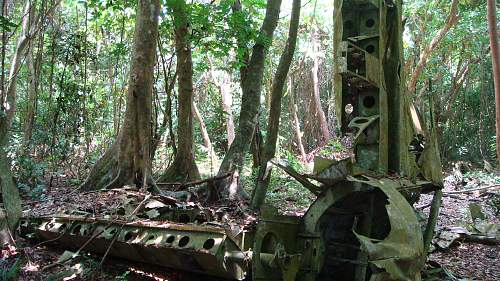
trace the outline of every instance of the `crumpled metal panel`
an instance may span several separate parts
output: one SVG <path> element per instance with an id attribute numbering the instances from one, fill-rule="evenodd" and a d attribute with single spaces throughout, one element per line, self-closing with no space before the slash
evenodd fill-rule
<path id="1" fill-rule="evenodd" d="M 107 220 L 87 219 L 80 217 L 53 217 L 24 220 L 21 225 L 21 232 L 26 235 L 32 233 L 42 240 L 51 240 L 68 249 L 78 249 L 90 240 L 84 250 L 104 255 L 114 238 L 115 241 L 109 251 L 109 255 L 134 261 L 151 264 L 235 280 L 244 280 L 247 270 L 237 263 L 224 258 L 227 252 L 236 251 L 241 251 L 240 247 L 227 236 L 223 228 L 195 225 L 164 223 L 147 225 L 136 223 L 119 222 Z"/>
<path id="2" fill-rule="evenodd" d="M 420 273 L 425 257 L 421 228 L 415 213 L 407 201 L 397 189 L 399 186 L 397 182 L 389 179 L 383 179 L 379 180 L 371 180 L 369 184 L 382 190 L 388 198 L 389 203 L 386 207 L 391 227 L 389 235 L 381 242 L 376 242 L 368 237 L 357 234 L 356 235 L 359 240 L 363 250 L 367 253 L 369 262 L 377 266 L 381 271 L 373 274 L 370 281 L 386 280 L 388 281 L 395 280 L 416 281 L 421 280 Z"/>
<path id="3" fill-rule="evenodd" d="M 308 246 L 308 251 L 304 251 L 302 268 L 308 268 L 309 272 L 302 271 L 302 280 L 316 280 L 316 274 L 320 272 L 327 256 L 327 248 L 319 226 L 321 218 L 324 214 L 328 213 L 335 204 L 354 194 L 379 190 L 385 195 L 388 203 L 385 207 L 390 225 L 390 230 L 387 236 L 380 241 L 352 231 L 359 242 L 361 252 L 358 257 L 366 256 L 366 263 L 372 269 L 369 281 L 388 280 L 413 281 L 420 280 L 420 272 L 425 258 L 421 228 L 414 212 L 407 200 L 399 190 L 406 187 L 407 182 L 387 178 L 377 179 L 366 176 L 355 178 L 350 176 L 348 179 L 326 190 L 318 198 L 303 217 L 303 231 L 302 235 Z M 344 258 L 352 263 L 364 264 L 361 258 L 354 259 Z M 380 210 L 374 213 L 381 214 Z M 356 280 L 366 280 L 364 279 L 352 279 Z M 315 252 L 320 253 L 315 256 Z"/>

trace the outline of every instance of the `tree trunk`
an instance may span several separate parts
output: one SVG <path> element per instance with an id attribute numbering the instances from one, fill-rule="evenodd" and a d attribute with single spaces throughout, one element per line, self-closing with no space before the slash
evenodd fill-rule
<path id="1" fill-rule="evenodd" d="M 122 98 L 121 91 L 117 91 L 116 78 L 118 76 L 119 58 L 118 52 L 115 56 L 115 64 L 110 64 L 108 70 L 111 88 L 111 93 L 113 101 L 113 127 L 115 137 L 119 134 L 121 119 L 120 121 L 120 114 L 122 110 L 121 105 L 121 100 Z M 122 44 L 125 30 L 125 16 L 122 16 L 122 21 L 120 35 L 120 44 Z M 105 38 L 104 33 L 103 36 Z"/>
<path id="2" fill-rule="evenodd" d="M 225 114 L 226 119 L 226 123 L 227 137 L 228 147 L 230 147 L 235 137 L 235 130 L 233 114 L 231 109 L 232 105 L 232 98 L 230 86 L 230 82 L 231 76 L 225 71 L 221 71 L 219 79 L 217 77 L 212 61 L 210 57 L 208 57 L 209 64 L 211 77 L 213 81 L 219 89 L 221 96 L 221 106 Z"/>
<path id="3" fill-rule="evenodd" d="M 313 83 L 313 94 L 312 99 L 314 111 L 314 114 L 319 123 L 319 125 L 321 132 L 321 138 L 318 142 L 318 144 L 322 145 L 327 143 L 330 137 L 329 129 L 327 120 L 325 114 L 321 105 L 320 92 L 318 75 L 319 69 L 319 58 L 318 54 L 319 50 L 319 45 L 317 37 L 316 31 L 312 32 L 311 40 L 313 48 L 312 52 L 313 54 L 313 66 L 311 70 Z M 312 28 L 315 29 L 314 25 Z"/>
<path id="4" fill-rule="evenodd" d="M 178 148 L 174 160 L 170 166 L 160 178 L 160 181 L 191 181 L 201 178 L 195 162 L 193 147 L 193 117 L 192 113 L 193 97 L 193 70 L 191 49 L 189 35 L 190 35 L 187 9 L 185 0 L 177 0 L 170 3 L 173 12 L 175 27 L 175 42 L 177 58 L 178 92 L 178 113 L 177 142 Z"/>
<path id="5" fill-rule="evenodd" d="M 18 73 L 22 64 L 22 58 L 26 51 L 32 37 L 30 25 L 33 23 L 34 13 L 35 10 L 30 0 L 27 0 L 24 9 L 21 30 L 12 59 L 10 68 L 8 84 L 4 92 L 1 93 L 0 104 L 0 189 L 5 210 L 5 212 L 0 219 L 1 243 L 7 243 L 10 239 L 10 235 L 4 235 L 6 233 L 14 231 L 21 215 L 21 201 L 18 189 L 14 181 L 10 168 L 10 161 L 7 156 L 6 147 L 9 141 L 11 128 L 16 107 L 17 89 L 16 90 Z"/>
<path id="6" fill-rule="evenodd" d="M 478 136 L 477 134 L 478 140 L 480 153 L 482 157 L 483 161 L 489 161 L 490 159 L 488 152 L 488 138 L 486 137 L 485 130 L 487 127 L 487 120 L 486 116 L 488 116 L 487 89 L 487 82 L 488 84 L 486 65 L 485 60 L 481 61 L 479 66 L 480 84 L 479 121 Z"/>
<path id="7" fill-rule="evenodd" d="M 168 128 L 168 130 L 170 141 L 170 145 L 172 146 L 174 158 L 177 152 L 175 137 L 173 132 L 172 111 L 172 98 L 173 92 L 177 78 L 177 72 L 172 73 L 171 68 L 172 66 L 173 56 L 169 59 L 168 68 L 162 51 L 162 47 L 161 40 L 159 40 L 159 52 L 162 66 L 162 70 L 164 78 L 164 87 L 166 98 L 165 105 L 165 109 L 162 121 L 158 129 L 155 133 L 152 150 L 152 156 L 154 156 L 157 148 L 159 146 L 161 139 Z"/>
<path id="8" fill-rule="evenodd" d="M 151 120 L 152 92 L 156 51 L 156 45 L 158 33 L 158 19 L 160 8 L 160 0 L 139 0 L 137 8 L 137 15 L 135 27 L 134 44 L 132 53 L 125 115 L 123 125 L 114 143 L 98 161 L 94 166 L 82 187 L 85 190 L 104 188 L 119 188 L 125 185 L 135 185 L 141 188 L 145 188 L 149 185 L 154 185 L 151 174 Z"/>
<path id="9" fill-rule="evenodd" d="M 428 60 L 435 48 L 436 48 L 447 33 L 458 21 L 458 6 L 459 0 L 452 0 L 450 8 L 450 12 L 445 22 L 445 25 L 439 31 L 428 46 L 421 51 L 419 60 L 411 76 L 407 89 L 409 94 L 411 95 L 415 94 L 416 87 L 419 77 L 426 65 Z"/>
<path id="10" fill-rule="evenodd" d="M 437 122 L 448 123 L 452 114 L 452 110 L 459 91 L 463 86 L 468 77 L 469 71 L 470 73 L 471 67 L 469 66 L 479 63 L 480 59 L 475 59 L 475 60 L 467 62 L 465 66 L 464 66 L 459 72 L 457 68 L 457 73 L 453 79 L 452 86 L 451 90 L 447 99 L 447 104 L 445 109 L 444 114 L 441 114 L 439 119 L 437 119 Z M 439 133 L 438 136 L 442 136 Z"/>
<path id="11" fill-rule="evenodd" d="M 214 156 L 214 153 L 212 143 L 208 134 L 207 128 L 202 116 L 201 115 L 196 104 L 197 103 L 193 101 L 193 114 L 197 120 L 199 124 L 202 137 L 204 142 L 204 146 L 206 147 L 208 154 L 209 159 L 212 161 Z"/>
<path id="12" fill-rule="evenodd" d="M 260 127 L 259 121 L 257 121 L 255 128 L 253 137 L 251 142 L 250 149 L 252 156 L 253 164 L 252 168 L 259 168 L 262 157 L 263 149 L 263 144 L 264 140 Z"/>
<path id="13" fill-rule="evenodd" d="M 291 16 L 288 38 L 285 48 L 281 56 L 279 64 L 273 81 L 271 93 L 271 101 L 268 120 L 267 134 L 264 147 L 255 189 L 252 195 L 252 208 L 259 210 L 264 201 L 266 193 L 271 179 L 271 166 L 268 162 L 274 157 L 276 150 L 276 146 L 278 138 L 283 90 L 292 60 L 294 55 L 300 18 L 300 12 L 301 0 L 294 0 Z"/>
<path id="14" fill-rule="evenodd" d="M 231 77 L 225 70 L 222 74 L 222 78 L 220 82 L 221 104 L 226 116 L 227 143 L 228 147 L 229 148 L 233 142 L 235 137 L 235 128 L 233 115 L 232 110 L 232 96 L 230 87 L 230 83 Z"/>
<path id="15" fill-rule="evenodd" d="M 293 90 L 293 79 L 291 76 L 289 79 L 289 99 L 290 97 L 289 104 L 290 110 L 292 114 L 294 131 L 297 141 L 297 146 L 299 150 L 301 159 L 304 160 L 306 159 L 306 154 L 304 146 L 302 141 L 302 137 L 303 133 L 301 131 L 300 126 L 300 122 L 298 116 L 298 110 L 294 97 L 295 94 Z"/>
<path id="16" fill-rule="evenodd" d="M 40 36 L 38 50 L 39 54 L 35 58 L 33 54 L 34 52 L 34 47 L 33 40 L 31 40 L 29 45 L 27 54 L 26 61 L 28 68 L 28 103 L 26 117 L 24 125 L 24 132 L 23 141 L 26 149 L 29 149 L 30 144 L 32 137 L 32 135 L 37 107 L 38 93 L 38 87 L 40 70 L 41 52 L 43 47 L 44 39 L 43 32 Z"/>
<path id="17" fill-rule="evenodd" d="M 35 82 L 36 78 L 35 69 L 35 65 L 32 48 L 32 43 L 30 45 L 26 59 L 26 62 L 28 66 L 28 100 L 25 123 L 24 124 L 24 131 L 23 142 L 26 147 L 28 147 L 32 137 L 32 133 L 34 122 L 34 118 L 36 106 L 37 98 L 37 92 Z"/>
<path id="18" fill-rule="evenodd" d="M 7 45 L 7 33 L 5 28 L 2 28 L 2 36 L 1 40 L 2 40 L 1 52 L 1 56 L 0 83 L 0 101 L 3 101 L 5 90 L 5 61 Z M 7 13 L 7 2 L 6 0 L 2 0 L 1 11 L 0 13 L 2 17 L 7 18 L 8 14 Z"/>
<path id="19" fill-rule="evenodd" d="M 497 160 L 500 165 L 500 60 L 498 36 L 497 28 L 496 9 L 496 4 L 494 0 L 487 0 L 487 8 L 488 26 L 490 42 L 491 54 L 493 71 L 494 83 L 495 94 L 496 108 L 496 138 Z"/>
<path id="20" fill-rule="evenodd" d="M 242 87 L 242 98 L 238 129 L 235 138 L 226 155 L 220 167 L 218 174 L 221 175 L 241 170 L 244 163 L 245 156 L 249 149 L 251 142 L 254 132 L 260 107 L 260 96 L 261 92 L 265 58 L 273 37 L 273 34 L 278 21 L 281 3 L 281 0 L 269 0 L 267 3 L 266 14 L 259 35 L 253 48 L 252 54 L 241 83 Z M 223 183 L 226 195 L 229 195 L 229 198 L 234 199 L 240 190 L 239 184 L 235 183 L 237 180 L 237 174 L 236 176 L 231 178 L 232 184 L 227 181 Z M 229 187 L 231 187 L 237 186 L 236 190 Z"/>

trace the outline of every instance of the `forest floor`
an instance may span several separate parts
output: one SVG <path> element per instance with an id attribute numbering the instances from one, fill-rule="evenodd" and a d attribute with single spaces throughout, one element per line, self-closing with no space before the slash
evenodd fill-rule
<path id="1" fill-rule="evenodd" d="M 500 183 L 500 176 L 481 172 L 470 172 L 466 174 L 452 174 L 446 177 L 443 204 L 440 214 L 432 253 L 429 257 L 429 271 L 438 272 L 440 277 L 425 280 L 482 280 L 487 281 L 500 280 L 500 244 L 490 245 L 482 243 L 472 242 L 453 232 L 456 228 L 473 232 L 482 225 L 495 225 L 497 234 L 500 221 L 498 215 L 498 193 L 484 192 L 449 194 L 447 192 Z M 100 266 L 102 256 L 83 253 L 67 262 L 59 263 L 60 258 L 67 254 L 63 248 L 49 247 L 45 244 L 36 244 L 31 241 L 18 239 L 16 247 L 3 248 L 0 266 L 0 277 L 18 276 L 10 280 L 160 280 L 172 281 L 217 280 L 188 273 L 171 270 L 109 258 Z M 269 199 L 284 213 L 300 215 L 311 201 L 312 197 L 290 179 L 285 177 L 280 177 L 270 192 Z M 45 194 L 43 201 L 53 202 L 71 204 L 71 193 L 63 180 L 58 185 Z M 25 208 L 35 210 L 40 214 L 45 213 L 44 204 L 39 201 L 25 200 L 26 204 Z M 422 195 L 421 200 L 414 205 L 424 213 L 428 212 L 431 195 Z M 480 206 L 480 219 L 473 222 L 470 209 L 471 204 Z M 89 208 L 93 204 L 89 202 Z"/>
<path id="2" fill-rule="evenodd" d="M 445 270 L 449 280 L 483 280 L 487 281 L 500 280 L 500 244 L 479 243 L 471 241 L 457 234 L 455 230 L 459 232 L 466 230 L 472 233 L 479 233 L 486 225 L 493 231 L 492 235 L 498 237 L 500 221 L 499 216 L 499 194 L 491 192 L 449 193 L 476 188 L 480 186 L 492 186 L 500 183 L 500 176 L 496 174 L 489 174 L 478 171 L 463 174 L 451 173 L 445 178 L 444 196 L 434 239 L 433 251 L 429 257 L 429 261 L 435 265 L 440 264 Z M 427 206 L 432 199 L 430 195 L 422 195 L 420 202 L 415 206 Z M 480 206 L 480 214 L 474 215 L 474 206 Z M 428 212 L 429 207 L 425 207 L 424 213 Z M 475 215 L 482 218 L 472 219 Z"/>

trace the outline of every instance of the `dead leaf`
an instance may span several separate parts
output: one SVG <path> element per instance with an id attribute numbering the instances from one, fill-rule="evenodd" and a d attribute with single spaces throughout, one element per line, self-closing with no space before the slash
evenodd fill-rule
<path id="1" fill-rule="evenodd" d="M 150 209 L 166 207 L 168 206 L 158 200 L 152 199 L 145 205 L 145 208 Z"/>

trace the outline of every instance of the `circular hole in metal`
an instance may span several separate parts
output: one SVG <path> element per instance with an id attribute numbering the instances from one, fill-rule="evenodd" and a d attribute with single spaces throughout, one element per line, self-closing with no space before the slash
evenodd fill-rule
<path id="1" fill-rule="evenodd" d="M 375 49 L 374 45 L 370 45 L 366 46 L 366 51 L 371 54 L 372 53 L 376 50 Z"/>
<path id="2" fill-rule="evenodd" d="M 363 106 L 367 108 L 372 108 L 375 104 L 376 102 L 375 97 L 371 96 L 365 96 L 363 99 Z"/>
<path id="3" fill-rule="evenodd" d="M 358 119 L 357 118 L 354 122 L 357 124 L 362 124 L 368 122 L 368 119 L 362 118 Z"/>
<path id="4" fill-rule="evenodd" d="M 200 223 L 206 222 L 207 220 L 203 214 L 199 214 L 195 217 L 194 221 Z"/>
<path id="5" fill-rule="evenodd" d="M 80 232 L 82 227 L 83 226 L 79 224 L 75 226 L 71 232 L 72 234 L 76 235 L 80 234 Z"/>
<path id="6" fill-rule="evenodd" d="M 135 239 L 137 235 L 137 234 L 130 231 L 126 233 L 124 237 L 124 240 L 128 242 L 129 242 Z"/>
<path id="7" fill-rule="evenodd" d="M 344 110 L 346 114 L 350 114 L 352 113 L 354 108 L 352 104 L 348 104 L 346 105 Z"/>
<path id="8" fill-rule="evenodd" d="M 154 234 L 152 234 L 148 236 L 147 241 L 151 241 L 157 238 L 156 237 Z"/>
<path id="9" fill-rule="evenodd" d="M 182 223 L 186 223 L 190 222 L 190 216 L 186 214 L 181 214 L 179 217 L 179 222 Z"/>
<path id="10" fill-rule="evenodd" d="M 261 253 L 274 253 L 277 245 L 278 243 L 278 239 L 275 234 L 274 234 L 270 232 L 266 234 L 262 240 Z"/>
<path id="11" fill-rule="evenodd" d="M 179 241 L 178 246 L 180 247 L 184 247 L 189 243 L 190 239 L 188 236 L 183 236 Z"/>
<path id="12" fill-rule="evenodd" d="M 214 247 L 215 244 L 215 240 L 211 238 L 209 239 L 208 239 L 204 242 L 203 247 L 204 249 L 208 250 Z"/>
<path id="13" fill-rule="evenodd" d="M 110 235 L 114 235 L 116 232 L 117 231 L 116 228 L 112 228 L 109 232 Z"/>
<path id="14" fill-rule="evenodd" d="M 353 22 L 350 20 L 348 20 L 344 22 L 344 27 L 347 29 L 352 29 L 353 27 Z"/>
<path id="15" fill-rule="evenodd" d="M 365 23 L 366 27 L 370 28 L 374 26 L 375 24 L 375 20 L 373 19 L 367 19 Z"/>
<path id="16" fill-rule="evenodd" d="M 64 223 L 60 225 L 59 230 L 61 231 L 65 231 L 67 227 L 67 225 L 68 224 Z"/>
<path id="17" fill-rule="evenodd" d="M 174 242 L 175 240 L 175 236 L 171 235 L 172 236 L 168 236 L 166 240 L 166 243 L 170 243 L 169 244 Z"/>

